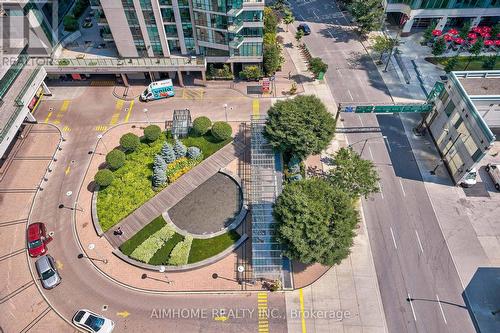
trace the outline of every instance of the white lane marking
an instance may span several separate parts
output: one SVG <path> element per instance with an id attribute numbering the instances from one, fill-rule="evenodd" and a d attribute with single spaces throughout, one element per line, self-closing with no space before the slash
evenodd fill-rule
<path id="1" fill-rule="evenodd" d="M 408 292 L 407 296 L 408 294 L 408 300 L 410 304 L 413 316 L 415 321 L 417 321 L 416 315 L 415 312 L 412 301 L 410 294 Z"/>
<path id="2" fill-rule="evenodd" d="M 352 101 L 354 100 L 352 95 L 349 89 L 347 90 L 350 97 Z"/>
<path id="3" fill-rule="evenodd" d="M 436 298 L 438 302 L 441 312 L 442 316 L 444 320 L 445 324 L 447 324 L 447 321 L 445 316 L 444 311 L 442 307 L 441 302 L 438 295 L 436 293 Z"/>
<path id="4" fill-rule="evenodd" d="M 333 34 L 329 31 L 331 30 L 327 30 L 328 34 L 332 37 L 330 38 L 334 38 Z"/>
<path id="5" fill-rule="evenodd" d="M 403 193 L 403 196 L 406 196 L 405 190 L 404 189 L 403 184 L 401 180 L 401 178 L 399 178 L 399 182 Z"/>
<path id="6" fill-rule="evenodd" d="M 371 147 L 369 146 L 368 148 L 371 158 L 372 161 L 374 161 L 374 157 L 372 153 Z"/>
<path id="7" fill-rule="evenodd" d="M 319 20 L 319 16 L 316 14 L 316 10 L 313 10 L 313 14 L 316 18 L 317 19 Z"/>
<path id="8" fill-rule="evenodd" d="M 386 138 L 384 138 L 384 141 L 386 141 L 386 144 L 388 148 L 389 152 L 392 152 L 391 146 L 389 140 Z"/>
<path id="9" fill-rule="evenodd" d="M 393 243 L 396 250 L 397 248 L 397 246 L 394 234 L 392 227 L 390 227 L 391 237 L 392 235 Z"/>
<path id="10" fill-rule="evenodd" d="M 303 18 L 302 14 L 299 14 L 299 18 L 300 16 L 301 21 L 305 21 L 304 16 Z"/>
<path id="11" fill-rule="evenodd" d="M 382 189 L 381 184 L 379 181 L 377 181 L 379 189 L 379 193 L 380 193 L 383 200 L 384 197 Z"/>
<path id="12" fill-rule="evenodd" d="M 415 231 L 416 235 L 420 249 L 422 253 L 424 252 L 422 244 L 418 233 L 416 229 Z"/>
<path id="13" fill-rule="evenodd" d="M 357 115 L 362 127 L 364 127 L 364 125 L 361 117 L 358 113 Z"/>

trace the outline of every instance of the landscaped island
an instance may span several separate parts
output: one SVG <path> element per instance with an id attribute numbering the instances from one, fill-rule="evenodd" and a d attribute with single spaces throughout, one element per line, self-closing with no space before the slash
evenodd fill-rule
<path id="1" fill-rule="evenodd" d="M 157 193 L 176 180 L 195 166 L 231 141 L 231 128 L 227 123 L 217 122 L 212 125 L 209 119 L 205 117 L 201 117 L 194 120 L 193 128 L 188 137 L 178 140 L 173 138 L 169 131 L 163 133 L 157 125 L 150 125 L 144 129 L 144 135 L 140 138 L 130 132 L 120 138 L 120 146 L 109 153 L 106 157 L 107 168 L 96 172 L 95 181 L 100 187 L 97 199 L 97 215 L 103 231 L 107 231 L 150 199 Z"/>

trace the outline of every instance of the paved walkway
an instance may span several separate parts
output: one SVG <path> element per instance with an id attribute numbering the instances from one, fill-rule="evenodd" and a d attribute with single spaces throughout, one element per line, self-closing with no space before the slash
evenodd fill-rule
<path id="1" fill-rule="evenodd" d="M 365 224 L 362 219 L 349 256 L 342 263 L 332 268 L 310 286 L 286 294 L 286 299 L 288 318 L 287 322 L 288 332 L 387 332 L 383 308 L 378 287 L 378 283 Z M 311 81 L 303 83 L 305 93 L 315 95 L 323 101 L 331 113 L 337 115 L 337 106 L 329 87 L 325 82 Z M 285 38 L 285 44 L 292 43 L 293 47 L 285 48 L 297 68 L 298 75 L 309 77 L 313 76 L 307 69 L 307 64 L 293 38 L 292 33 L 279 33 Z M 343 134 L 336 134 L 323 156 L 333 153 L 347 144 Z M 326 170 L 330 167 L 317 158 L 310 158 L 308 166 L 314 167 L 316 163 L 319 170 Z M 302 281 L 302 275 L 307 274 L 309 268 L 305 268 L 302 272 L 294 272 L 294 279 Z M 304 309 L 304 320 L 298 314 L 299 309 Z M 312 265 L 310 269 L 321 269 Z"/>
<path id="2" fill-rule="evenodd" d="M 236 138 L 233 142 L 227 145 L 206 159 L 172 184 L 167 187 L 124 219 L 114 227 L 108 230 L 105 234 L 106 239 L 116 248 L 134 235 L 145 226 L 164 212 L 167 211 L 204 182 L 217 173 L 222 168 L 226 166 L 232 161 L 242 154 L 245 148 L 240 142 L 240 138 Z M 119 226 L 124 233 L 119 237 L 115 236 L 113 233 Z"/>

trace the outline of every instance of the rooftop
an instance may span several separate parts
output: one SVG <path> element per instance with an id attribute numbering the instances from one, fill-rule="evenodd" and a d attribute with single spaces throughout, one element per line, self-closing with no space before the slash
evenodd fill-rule
<path id="1" fill-rule="evenodd" d="M 489 96 L 493 95 L 498 96 L 500 100 L 500 76 L 498 77 L 484 77 L 476 78 L 478 77 L 470 78 L 459 78 L 459 80 L 465 90 L 469 96 L 475 96 L 479 95 L 483 96 L 487 95 Z"/>

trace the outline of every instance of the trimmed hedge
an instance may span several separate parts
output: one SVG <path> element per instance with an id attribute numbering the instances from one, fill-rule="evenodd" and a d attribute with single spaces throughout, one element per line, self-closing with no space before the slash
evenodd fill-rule
<path id="1" fill-rule="evenodd" d="M 170 265 L 174 265 L 178 266 L 180 265 L 184 265 L 188 263 L 189 255 L 193 238 L 191 235 L 187 235 L 184 240 L 184 241 L 178 243 L 173 249 L 170 254 L 170 257 L 168 262 Z"/>
<path id="2" fill-rule="evenodd" d="M 211 121 L 208 117 L 202 116 L 197 118 L 193 121 L 192 128 L 192 129 L 195 135 L 200 136 L 206 134 L 212 125 Z"/>
<path id="3" fill-rule="evenodd" d="M 128 256 L 141 244 L 148 238 L 166 225 L 166 223 L 161 215 L 145 226 L 138 232 L 120 246 L 120 251 Z"/>
<path id="4" fill-rule="evenodd" d="M 136 150 L 139 146 L 140 144 L 140 140 L 138 136 L 132 133 L 128 133 L 123 135 L 120 139 L 120 145 L 124 150 L 128 152 L 132 152 Z"/>
<path id="5" fill-rule="evenodd" d="M 168 265 L 168 262 L 169 256 L 174 247 L 180 242 L 184 240 L 183 236 L 177 233 L 175 233 L 162 247 L 161 249 L 157 251 L 153 257 L 149 260 L 149 264 L 154 265 Z"/>
<path id="6" fill-rule="evenodd" d="M 228 139 L 231 138 L 232 133 L 232 129 L 230 125 L 226 122 L 222 121 L 218 121 L 213 124 L 211 131 L 212 135 L 219 141 L 223 141 Z"/>
<path id="7" fill-rule="evenodd" d="M 105 187 L 110 185 L 112 182 L 114 178 L 114 176 L 113 172 L 108 169 L 102 169 L 97 172 L 94 177 L 94 181 L 101 187 Z"/>
<path id="8" fill-rule="evenodd" d="M 145 128 L 144 129 L 144 137 L 145 137 L 147 141 L 152 142 L 156 141 L 160 137 L 161 133 L 162 132 L 160 127 L 156 125 L 150 125 Z"/>
<path id="9" fill-rule="evenodd" d="M 106 156 L 106 162 L 109 167 L 113 170 L 116 170 L 120 168 L 124 165 L 125 161 L 125 153 L 119 150 L 115 149 L 111 150 Z"/>
<path id="10" fill-rule="evenodd" d="M 175 233 L 174 229 L 170 225 L 166 225 L 157 231 L 148 238 L 135 249 L 130 255 L 131 258 L 141 261 L 147 264 L 157 251 L 161 249 L 165 242 L 167 242 Z"/>

